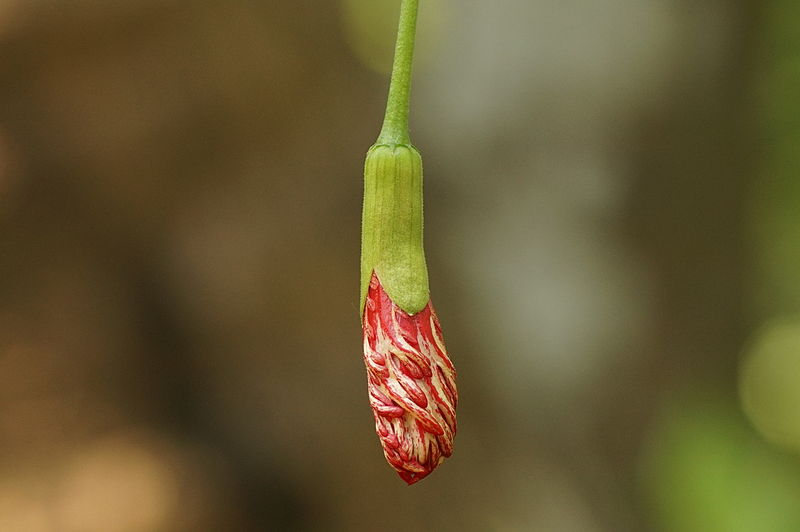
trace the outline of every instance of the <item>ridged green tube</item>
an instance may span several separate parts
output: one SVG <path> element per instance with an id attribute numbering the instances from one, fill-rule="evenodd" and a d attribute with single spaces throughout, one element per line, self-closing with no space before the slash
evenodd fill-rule
<path id="1" fill-rule="evenodd" d="M 430 299 L 428 276 L 423 246 L 423 172 L 421 156 L 411 144 L 376 144 L 368 152 L 365 165 L 365 187 L 362 220 L 362 244 L 360 297 L 362 314 L 370 279 L 373 272 L 378 276 L 384 289 L 394 302 L 407 313 L 414 314 L 422 310 Z"/>

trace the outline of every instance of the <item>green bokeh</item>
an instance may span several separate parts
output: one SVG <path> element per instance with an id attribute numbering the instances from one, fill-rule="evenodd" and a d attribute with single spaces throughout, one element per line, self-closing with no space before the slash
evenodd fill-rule
<path id="1" fill-rule="evenodd" d="M 657 522 L 654 528 L 666 532 L 796 532 L 800 529 L 800 466 L 792 456 L 783 454 L 771 447 L 750 430 L 745 422 L 736 412 L 734 406 L 719 400 L 694 397 L 671 401 L 660 418 L 645 450 L 642 473 L 649 505 Z"/>
<path id="2" fill-rule="evenodd" d="M 800 3 L 788 0 L 776 0 L 765 4 L 765 19 L 764 44 L 761 51 L 759 93 L 764 142 L 761 147 L 764 156 L 761 174 L 754 190 L 753 226 L 758 274 L 756 288 L 759 311 L 766 315 L 800 312 L 800 284 L 797 280 L 800 269 L 800 140 L 800 24 Z"/>

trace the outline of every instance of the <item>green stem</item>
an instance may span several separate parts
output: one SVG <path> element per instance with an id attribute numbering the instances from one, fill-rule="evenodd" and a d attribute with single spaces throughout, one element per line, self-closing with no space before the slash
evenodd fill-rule
<path id="1" fill-rule="evenodd" d="M 418 5 L 418 0 L 403 0 L 401 5 L 400 18 L 388 99 L 385 116 L 381 132 L 376 144 L 410 144 L 408 128 L 408 121 L 411 77 L 415 40 Z"/>

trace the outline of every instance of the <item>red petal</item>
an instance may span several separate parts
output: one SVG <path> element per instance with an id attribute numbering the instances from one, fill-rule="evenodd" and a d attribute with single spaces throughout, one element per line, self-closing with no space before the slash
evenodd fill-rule
<path id="1" fill-rule="evenodd" d="M 405 482 L 412 484 L 426 477 L 447 457 L 451 456 L 456 428 L 455 409 L 458 397 L 455 381 L 455 370 L 446 352 L 438 319 L 430 303 L 420 312 L 410 315 L 394 304 L 373 272 L 363 316 L 364 358 L 367 369 L 370 400 L 376 422 L 376 430 L 381 440 L 387 460 Z"/>

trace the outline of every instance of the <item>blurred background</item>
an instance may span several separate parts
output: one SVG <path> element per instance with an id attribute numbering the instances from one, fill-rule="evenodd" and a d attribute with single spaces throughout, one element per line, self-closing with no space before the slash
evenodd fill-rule
<path id="1" fill-rule="evenodd" d="M 800 523 L 800 4 L 795 0 L 503 0 L 422 0 L 411 134 L 426 163 L 426 242 L 434 300 L 460 377 L 459 431 L 455 455 L 423 483 L 407 488 L 383 460 L 367 401 L 358 315 L 359 232 L 363 158 L 381 123 L 399 0 L 113 0 L 0 0 L 0 532 L 360 531 L 798 532 Z"/>

